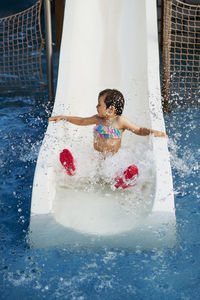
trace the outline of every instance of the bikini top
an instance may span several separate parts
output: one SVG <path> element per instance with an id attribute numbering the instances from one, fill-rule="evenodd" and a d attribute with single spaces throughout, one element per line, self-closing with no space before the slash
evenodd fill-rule
<path id="1" fill-rule="evenodd" d="M 100 123 L 95 126 L 93 130 L 94 134 L 95 137 L 104 138 L 108 138 L 117 139 L 121 138 L 122 134 L 122 130 L 120 130 L 116 128 L 113 127 L 114 121 L 115 123 L 116 118 L 115 118 L 112 123 L 111 125 L 104 125 L 100 124 Z"/>

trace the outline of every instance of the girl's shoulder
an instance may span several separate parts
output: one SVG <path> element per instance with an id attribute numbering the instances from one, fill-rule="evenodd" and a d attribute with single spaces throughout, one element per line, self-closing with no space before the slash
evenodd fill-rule
<path id="1" fill-rule="evenodd" d="M 123 130 L 126 128 L 124 126 L 126 118 L 121 115 L 116 117 L 115 125 L 118 129 Z"/>
<path id="2" fill-rule="evenodd" d="M 127 119 L 123 116 L 121 115 L 116 117 L 116 121 L 118 124 L 119 125 L 123 126 L 123 125 L 126 121 Z"/>
<path id="3" fill-rule="evenodd" d="M 121 128 L 123 130 L 129 129 L 127 130 L 135 129 L 137 126 L 134 124 L 128 119 L 123 116 L 118 116 L 118 121 L 117 123 L 119 128 Z"/>
<path id="4" fill-rule="evenodd" d="M 93 116 L 95 117 L 96 124 L 97 124 L 101 123 L 103 119 L 101 118 L 97 115 Z"/>
<path id="5" fill-rule="evenodd" d="M 94 115 L 90 118 L 93 119 L 95 123 L 98 123 L 100 119 L 98 115 L 96 115 L 98 114 Z"/>

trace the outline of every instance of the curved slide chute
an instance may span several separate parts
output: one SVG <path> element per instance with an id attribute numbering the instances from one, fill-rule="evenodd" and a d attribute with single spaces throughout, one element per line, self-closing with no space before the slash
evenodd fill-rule
<path id="1" fill-rule="evenodd" d="M 113 191 L 108 184 L 97 178 L 94 162 L 96 158 L 94 154 L 92 136 L 92 128 L 72 125 L 62 120 L 58 123 L 50 122 L 47 129 L 39 154 L 35 173 L 32 198 L 30 228 L 30 242 L 36 247 L 60 244 L 100 245 L 123 246 L 152 248 L 160 245 L 173 246 L 175 239 L 175 217 L 172 178 L 167 143 L 167 138 L 143 137 L 128 133 L 124 133 L 121 153 L 118 158 L 117 162 L 121 163 L 121 157 L 131 157 L 137 159 L 142 180 L 136 186 L 125 191 Z M 124 115 L 138 125 L 164 131 L 165 127 L 161 105 L 156 5 L 156 0 L 69 0 L 66 2 L 56 98 L 52 115 L 65 115 L 90 116 L 96 113 L 97 96 L 100 91 L 106 88 L 116 88 L 124 94 L 126 101 Z M 64 148 L 68 148 L 73 154 L 84 174 L 71 177 L 66 174 L 59 161 L 59 154 Z M 109 169 L 109 162 L 103 164 L 104 169 Z"/>

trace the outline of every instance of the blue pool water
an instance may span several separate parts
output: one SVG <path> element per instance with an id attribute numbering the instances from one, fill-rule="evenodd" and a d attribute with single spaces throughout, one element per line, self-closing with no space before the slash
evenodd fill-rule
<path id="1" fill-rule="evenodd" d="M 37 157 L 47 124 L 47 119 L 52 108 L 45 95 L 44 100 L 32 95 L 28 97 L 21 97 L 17 96 L 10 98 L 0 97 L 0 166 L 1 170 L 0 187 L 0 299 L 53 299 L 92 299 L 142 299 L 182 299 L 187 300 L 200 298 L 200 173 L 199 169 L 200 153 L 200 109 L 195 108 L 179 109 L 165 116 L 166 128 L 170 138 L 169 143 L 173 175 L 177 225 L 177 245 L 172 249 L 133 250 L 116 248 L 110 249 L 104 248 L 99 250 L 79 248 L 74 249 L 59 247 L 49 249 L 35 250 L 31 249 L 25 240 L 29 226 L 32 184 Z"/>
<path id="2" fill-rule="evenodd" d="M 174 249 L 165 249 L 146 251 L 140 249 L 133 251 L 126 249 L 102 249 L 98 251 L 86 249 L 53 248 L 48 250 L 32 250 L 26 242 L 27 229 L 29 224 L 32 184 L 38 152 L 47 124 L 47 118 L 52 107 L 46 99 L 40 100 L 33 98 L 13 97 L 12 99 L 0 98 L 0 164 L 1 168 L 0 187 L 1 194 L 0 199 L 0 281 L 1 299 L 145 299 L 199 299 L 200 291 L 200 175 L 199 171 L 200 145 L 200 110 L 196 108 L 175 111 L 165 116 L 167 132 L 170 138 L 169 142 L 174 184 L 176 211 L 178 243 Z"/>

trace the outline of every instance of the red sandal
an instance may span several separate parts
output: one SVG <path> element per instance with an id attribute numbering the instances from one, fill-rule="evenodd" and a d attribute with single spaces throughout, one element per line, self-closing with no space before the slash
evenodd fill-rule
<path id="1" fill-rule="evenodd" d="M 134 186 L 137 178 L 138 176 L 138 169 L 136 165 L 131 165 L 125 170 L 122 176 L 118 176 L 115 178 L 115 182 L 114 187 L 118 189 L 125 189 L 129 187 Z"/>
<path id="2" fill-rule="evenodd" d="M 71 153 L 68 149 L 64 149 L 60 154 L 60 161 L 63 166 L 65 169 L 68 175 L 71 176 L 75 175 L 76 168 L 75 165 L 74 159 Z"/>

